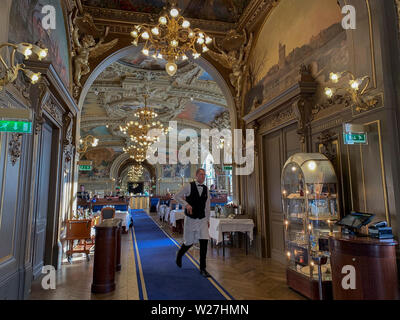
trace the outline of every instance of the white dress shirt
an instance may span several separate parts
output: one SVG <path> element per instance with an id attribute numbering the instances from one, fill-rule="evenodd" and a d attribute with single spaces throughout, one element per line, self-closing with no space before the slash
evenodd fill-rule
<path id="1" fill-rule="evenodd" d="M 191 184 L 189 183 L 185 185 L 184 185 L 178 193 L 176 193 L 174 199 L 185 207 L 185 206 L 189 204 L 186 202 L 185 198 L 191 194 Z M 207 187 L 207 197 L 205 209 L 205 216 L 207 221 L 209 221 L 210 215 L 210 197 L 209 190 Z M 196 180 L 196 184 L 200 197 L 203 191 L 203 187 Z"/>

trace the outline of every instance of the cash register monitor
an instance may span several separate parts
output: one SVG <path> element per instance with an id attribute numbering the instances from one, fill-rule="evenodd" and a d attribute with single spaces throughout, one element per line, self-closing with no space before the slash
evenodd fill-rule
<path id="1" fill-rule="evenodd" d="M 348 215 L 347 215 L 339 221 L 336 223 L 339 225 L 349 229 L 355 231 L 368 224 L 369 224 L 375 215 L 374 214 L 357 212 L 352 212 Z"/>

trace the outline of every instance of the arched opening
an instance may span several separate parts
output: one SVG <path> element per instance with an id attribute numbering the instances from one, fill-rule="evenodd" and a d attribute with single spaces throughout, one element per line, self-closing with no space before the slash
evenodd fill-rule
<path id="1" fill-rule="evenodd" d="M 169 120 L 177 121 L 180 130 L 188 127 L 196 130 L 200 133 L 201 129 L 212 129 L 211 120 L 215 119 L 221 107 L 229 112 L 228 121 L 230 129 L 236 128 L 237 116 L 234 100 L 227 84 L 216 68 L 204 58 L 190 61 L 189 65 L 197 66 L 191 69 L 186 66 L 181 76 L 191 76 L 196 80 L 200 78 L 200 74 L 196 75 L 196 72 L 204 73 L 203 82 L 212 84 L 217 88 L 219 99 L 214 106 L 211 101 L 204 97 L 190 98 L 193 104 L 199 103 L 201 107 L 197 113 L 202 113 L 201 119 L 208 119 L 203 121 L 187 116 L 193 111 L 189 108 L 182 109 L 177 113 L 178 117 L 173 117 Z M 112 89 L 105 90 L 99 80 L 104 78 L 108 71 L 118 64 L 120 68 L 128 68 L 133 67 L 130 74 L 127 78 L 143 71 L 137 68 L 137 64 L 132 64 L 131 61 L 136 61 L 141 54 L 141 47 L 130 46 L 113 53 L 97 65 L 84 84 L 79 100 L 79 107 L 82 115 L 78 135 L 85 135 L 93 133 L 93 124 L 89 124 L 86 120 L 88 112 L 84 112 L 90 98 L 95 105 L 103 94 L 107 95 Z M 96 123 L 99 133 L 109 130 L 118 135 L 116 125 L 118 121 L 114 121 L 110 126 L 106 124 L 117 113 L 122 116 L 128 109 L 127 118 L 134 107 L 143 102 L 139 96 L 143 91 L 136 89 L 141 86 L 153 86 L 146 91 L 151 95 L 155 80 L 151 83 L 145 80 L 140 83 L 136 82 L 129 83 L 121 81 L 120 86 L 130 88 L 131 92 L 126 95 L 122 94 L 121 99 L 111 99 L 107 101 L 107 107 L 108 119 L 104 119 L 103 125 L 100 119 Z M 151 190 L 161 194 L 167 190 L 177 191 L 184 181 L 189 181 L 192 177 L 197 165 L 193 165 L 186 171 L 186 175 L 181 175 L 174 166 L 174 171 L 178 172 L 171 175 L 165 171 L 163 166 L 154 167 L 157 177 L 156 190 Z M 110 187 L 114 188 L 120 178 L 117 173 L 128 156 L 121 153 L 112 163 L 109 176 L 111 180 Z M 160 91 L 155 90 L 153 103 L 162 110 L 163 104 L 169 101 L 157 101 L 157 93 L 161 97 L 167 90 L 164 86 Z M 179 90 L 179 72 L 176 78 L 176 82 L 172 83 L 173 90 Z M 161 72 L 150 69 L 146 71 L 152 77 L 151 71 L 158 72 L 157 78 Z M 193 89 L 186 82 L 187 90 Z M 183 94 L 179 97 L 188 100 Z M 164 83 L 170 79 L 163 79 Z M 234 195 L 236 190 L 232 189 Z M 175 187 L 170 187 L 174 183 Z M 122 73 L 125 71 L 117 70 Z M 187 68 L 189 72 L 185 73 Z"/>

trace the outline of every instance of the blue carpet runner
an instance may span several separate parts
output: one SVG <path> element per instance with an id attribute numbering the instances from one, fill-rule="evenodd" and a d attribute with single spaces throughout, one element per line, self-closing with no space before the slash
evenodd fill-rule
<path id="1" fill-rule="evenodd" d="M 132 235 L 136 261 L 139 290 L 140 299 L 159 300 L 223 300 L 234 299 L 212 278 L 207 279 L 200 275 L 198 264 L 190 255 L 190 259 L 185 255 L 181 269 L 177 267 L 175 260 L 178 247 L 175 240 L 166 235 L 160 228 L 148 215 L 144 210 L 132 210 L 131 214 L 133 222 Z"/>

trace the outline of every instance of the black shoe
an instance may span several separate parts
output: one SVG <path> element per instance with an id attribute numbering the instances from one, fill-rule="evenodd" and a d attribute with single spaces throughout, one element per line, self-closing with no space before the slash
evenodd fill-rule
<path id="1" fill-rule="evenodd" d="M 179 251 L 177 251 L 176 256 L 176 263 L 179 268 L 183 267 L 182 266 L 182 257 L 179 256 Z"/>
<path id="2" fill-rule="evenodd" d="M 207 271 L 206 269 L 202 269 L 204 270 L 200 270 L 200 274 L 206 278 L 212 277 L 211 276 Z"/>

